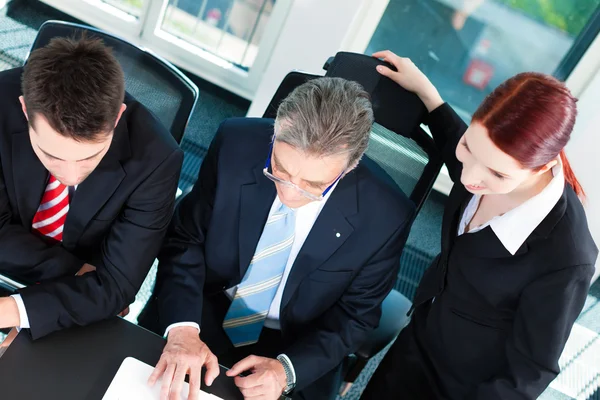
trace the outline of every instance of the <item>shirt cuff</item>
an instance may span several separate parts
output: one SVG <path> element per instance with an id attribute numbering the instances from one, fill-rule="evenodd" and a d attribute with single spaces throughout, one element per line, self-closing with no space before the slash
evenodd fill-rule
<path id="1" fill-rule="evenodd" d="M 279 357 L 283 359 L 285 361 L 291 372 L 292 378 L 292 383 L 295 385 L 297 381 L 296 376 L 295 370 L 291 361 L 287 355 L 283 354 L 282 353 Z"/>
<path id="2" fill-rule="evenodd" d="M 164 335 L 165 339 L 167 337 L 170 330 L 177 327 L 193 327 L 197 329 L 198 329 L 198 333 L 200 333 L 200 329 L 199 324 L 198 324 L 194 322 L 179 322 L 181 323 L 176 323 L 169 325 L 165 331 Z"/>
<path id="3" fill-rule="evenodd" d="M 19 329 L 28 329 L 30 328 L 30 324 L 24 303 L 20 294 L 11 295 L 11 297 L 15 300 L 19 312 L 20 320 L 20 324 Z"/>

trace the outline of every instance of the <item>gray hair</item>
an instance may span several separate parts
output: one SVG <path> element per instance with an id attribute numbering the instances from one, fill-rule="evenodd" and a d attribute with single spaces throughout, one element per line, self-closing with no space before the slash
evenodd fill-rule
<path id="1" fill-rule="evenodd" d="M 372 106 L 369 95 L 359 83 L 339 78 L 331 78 L 325 77 L 311 80 L 298 87 L 282 101 L 278 109 L 275 123 L 276 135 L 276 140 L 285 143 L 310 155 L 320 157 L 348 153 L 349 157 L 348 166 L 353 167 L 358 163 L 367 148 L 371 129 L 374 120 Z"/>

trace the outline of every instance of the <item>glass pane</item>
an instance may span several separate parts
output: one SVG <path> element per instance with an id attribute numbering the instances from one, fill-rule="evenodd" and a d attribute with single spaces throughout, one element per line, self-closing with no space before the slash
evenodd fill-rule
<path id="1" fill-rule="evenodd" d="M 413 60 L 428 76 L 438 88 L 445 99 L 468 121 L 476 108 L 490 91 L 507 78 L 524 71 L 536 71 L 552 74 L 600 5 L 600 0 L 391 0 L 367 48 L 367 53 L 388 49 Z"/>
<path id="2" fill-rule="evenodd" d="M 169 0 L 161 28 L 165 31 L 214 54 L 247 70 L 252 66 L 257 55 L 259 46 L 276 0 Z"/>
<path id="3" fill-rule="evenodd" d="M 139 19 L 141 15 L 143 8 L 145 0 L 101 0 L 101 2 L 112 6 L 122 11 Z"/>

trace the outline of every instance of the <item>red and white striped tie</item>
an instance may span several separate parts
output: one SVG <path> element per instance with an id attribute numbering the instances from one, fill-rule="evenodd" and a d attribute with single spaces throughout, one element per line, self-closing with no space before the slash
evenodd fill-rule
<path id="1" fill-rule="evenodd" d="M 32 227 L 34 232 L 38 232 L 42 235 L 55 239 L 57 241 L 62 241 L 63 235 L 63 230 L 69 208 L 69 188 L 65 185 L 59 182 L 54 176 L 51 175 L 47 185 L 40 205 L 34 217 Z"/>

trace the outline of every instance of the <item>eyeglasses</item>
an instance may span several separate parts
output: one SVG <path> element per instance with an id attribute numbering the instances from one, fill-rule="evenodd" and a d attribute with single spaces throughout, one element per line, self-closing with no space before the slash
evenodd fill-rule
<path id="1" fill-rule="evenodd" d="M 313 201 L 321 201 L 342 177 L 345 171 L 344 171 L 336 178 L 334 182 L 327 187 L 321 195 L 316 195 L 305 190 L 301 188 L 292 182 L 282 179 L 276 176 L 269 172 L 269 168 L 271 167 L 271 158 L 272 158 L 274 142 L 275 138 L 274 137 L 271 143 L 269 154 L 267 159 L 263 170 L 263 174 L 268 178 L 274 182 L 294 189 L 300 193 L 303 196 Z"/>

